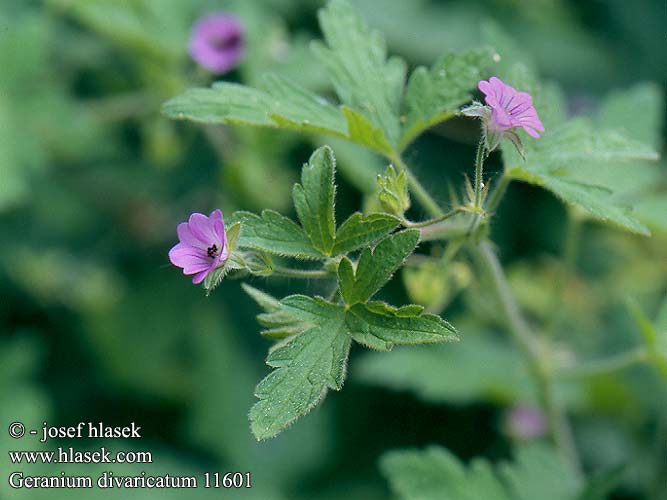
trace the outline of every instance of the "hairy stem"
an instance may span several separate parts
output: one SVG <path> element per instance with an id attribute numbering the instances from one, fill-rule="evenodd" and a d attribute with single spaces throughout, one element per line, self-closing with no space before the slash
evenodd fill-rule
<path id="1" fill-rule="evenodd" d="M 563 459 L 570 463 L 577 474 L 581 474 L 581 468 L 571 429 L 563 408 L 557 396 L 555 384 L 551 371 L 547 351 L 532 333 L 522 315 L 509 287 L 501 266 L 489 242 L 484 240 L 477 246 L 472 247 L 473 255 L 484 274 L 488 276 L 491 290 L 497 299 L 502 316 L 502 320 L 527 363 L 537 383 L 541 402 L 547 416 L 552 437 Z"/>
<path id="2" fill-rule="evenodd" d="M 554 373 L 558 378 L 565 379 L 575 379 L 592 377 L 610 374 L 630 367 L 647 360 L 647 353 L 642 347 L 637 349 L 604 359 L 592 361 L 582 364 L 570 367 L 561 368 Z"/>
<path id="3" fill-rule="evenodd" d="M 484 161 L 486 154 L 486 146 L 483 138 L 478 145 L 475 163 L 475 174 L 474 195 L 475 193 L 474 205 L 476 209 L 480 209 L 482 204 L 483 178 L 483 171 Z"/>
<path id="4" fill-rule="evenodd" d="M 486 146 L 485 141 L 483 138 L 478 145 L 476 156 L 475 165 L 474 194 L 473 207 L 475 211 L 468 232 L 469 236 L 473 234 L 479 225 L 482 215 L 482 194 L 484 189 L 483 178 L 483 167 L 486 154 Z"/>
<path id="5" fill-rule="evenodd" d="M 438 204 L 414 175 L 399 154 L 390 158 L 390 161 L 400 170 L 405 172 L 407 177 L 410 189 L 419 202 L 428 212 L 432 217 L 439 217 L 445 214 Z"/>
<path id="6" fill-rule="evenodd" d="M 438 223 L 448 219 L 453 216 L 459 214 L 464 210 L 460 207 L 458 207 L 438 217 L 424 221 L 420 222 L 414 222 L 406 220 L 401 221 L 404 227 L 411 228 L 424 228 Z"/>
<path id="7" fill-rule="evenodd" d="M 286 277 L 305 279 L 320 279 L 331 278 L 332 274 L 326 270 L 320 270 L 316 269 L 314 270 L 298 269 L 282 267 L 278 266 L 273 266 L 274 275 Z"/>

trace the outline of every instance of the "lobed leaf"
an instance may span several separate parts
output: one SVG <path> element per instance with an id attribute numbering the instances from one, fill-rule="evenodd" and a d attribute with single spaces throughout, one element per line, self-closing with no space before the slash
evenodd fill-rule
<path id="1" fill-rule="evenodd" d="M 650 231 L 631 214 L 632 209 L 623 205 L 613 196 L 614 192 L 606 188 L 603 175 L 610 165 L 616 165 L 616 175 L 624 175 L 633 170 L 636 160 L 652 160 L 658 157 L 651 147 L 625 136 L 614 130 L 596 130 L 591 122 L 583 119 L 576 119 L 550 127 L 539 140 L 525 141 L 525 163 L 510 144 L 503 147 L 503 158 L 506 172 L 510 177 L 543 187 L 550 191 L 567 204 L 580 208 L 592 218 L 610 223 L 633 232 L 645 235 Z"/>
<path id="2" fill-rule="evenodd" d="M 276 369 L 258 384 L 255 394 L 260 400 L 250 409 L 251 430 L 259 441 L 276 435 L 298 418 L 306 414 L 323 399 L 328 389 L 340 390 L 344 380 L 351 339 L 344 329 L 344 310 L 338 306 L 305 296 L 291 296 L 281 300 L 281 308 L 295 317 L 306 322 L 313 322 L 313 326 L 302 333 L 286 340 L 271 351 L 267 359 L 267 364 Z"/>
<path id="3" fill-rule="evenodd" d="M 583 488 L 573 471 L 561 461 L 553 448 L 540 444 L 522 446 L 518 451 L 515 462 L 495 467 L 485 459 L 476 458 L 467 467 L 453 454 L 441 447 L 434 446 L 421 450 L 392 451 L 382 457 L 380 467 L 395 494 L 400 498 L 414 500 L 536 500 L 577 500 Z"/>
<path id="4" fill-rule="evenodd" d="M 315 151 L 302 169 L 301 184 L 294 185 L 293 194 L 294 205 L 300 221 L 313 246 L 324 255 L 331 255 L 335 239 L 335 217 L 334 213 L 335 187 L 334 181 L 335 163 L 333 152 L 327 145 Z"/>
<path id="5" fill-rule="evenodd" d="M 335 243 L 333 250 L 333 255 L 340 255 L 348 253 L 371 244 L 396 229 L 400 223 L 399 219 L 391 215 L 378 213 L 365 216 L 358 212 L 356 212 L 340 225 L 336 232 Z"/>
<path id="6" fill-rule="evenodd" d="M 387 59 L 386 41 L 379 32 L 370 30 L 355 10 L 348 2 L 341 0 L 333 0 L 319 12 L 319 21 L 327 45 L 316 42 L 313 46 L 315 54 L 326 68 L 330 79 L 341 102 L 367 119 L 374 128 L 382 131 L 389 144 L 396 144 L 400 135 L 399 110 L 404 84 L 406 69 L 405 62 L 397 58 Z"/>
<path id="7" fill-rule="evenodd" d="M 339 108 L 331 104 L 325 99 L 299 86 L 283 77 L 268 74 L 265 78 L 265 87 L 268 94 L 274 99 L 272 108 L 268 110 L 269 117 L 280 127 L 312 132 L 329 134 L 346 138 L 348 129 L 345 117 Z"/>
<path id="8" fill-rule="evenodd" d="M 373 250 L 365 248 L 362 252 L 355 270 L 349 259 L 343 258 L 339 264 L 338 275 L 340 290 L 346 304 L 351 305 L 369 300 L 391 277 L 409 255 L 413 252 L 419 241 L 419 230 L 405 230 L 385 238 L 379 242 Z"/>
<path id="9" fill-rule="evenodd" d="M 341 110 L 320 97 L 280 76 L 268 74 L 265 78 L 265 91 L 234 83 L 224 82 L 217 82 L 210 88 L 198 88 L 188 89 L 182 94 L 173 98 L 163 105 L 163 111 L 167 116 L 177 119 L 185 119 L 208 124 L 231 124 L 294 129 L 304 132 L 323 133 L 340 137 L 347 137 L 347 122 Z"/>
<path id="10" fill-rule="evenodd" d="M 352 339 L 375 349 L 388 350 L 395 344 L 433 343 L 456 340 L 457 334 L 454 328 L 439 317 L 423 313 L 423 307 L 412 305 L 396 308 L 377 302 L 356 305 L 346 308 L 318 297 L 312 298 L 300 295 L 289 296 L 279 302 L 261 291 L 245 286 L 246 291 L 267 311 L 257 317 L 266 328 L 264 335 L 280 341 L 270 351 L 266 364 L 276 369 L 257 385 L 256 396 L 260 399 L 250 411 L 251 428 L 258 440 L 275 436 L 321 401 L 329 389 L 340 390 L 344 381 L 347 359 Z"/>
<path id="11" fill-rule="evenodd" d="M 392 490 L 398 498 L 409 500 L 514 500 L 502 484 L 489 463 L 484 460 L 476 459 L 467 469 L 458 458 L 443 448 L 433 446 L 420 451 L 416 450 L 394 451 L 385 454 L 381 459 L 380 468 L 383 474 L 389 482 Z"/>
<path id="12" fill-rule="evenodd" d="M 403 126 L 399 149 L 404 149 L 420 134 L 429 128 L 456 115 L 459 107 L 472 99 L 471 90 L 475 89 L 477 83 L 484 75 L 486 69 L 492 65 L 495 53 L 489 48 L 481 48 L 458 53 L 449 53 L 444 55 L 429 69 L 422 67 L 417 68 L 410 76 L 405 93 L 404 106 L 405 122 Z"/>
<path id="13" fill-rule="evenodd" d="M 238 245 L 243 248 L 248 248 L 274 254 L 302 259 L 320 259 L 324 258 L 321 252 L 314 248 L 304 230 L 290 219 L 272 210 L 266 209 L 259 216 L 248 212 L 236 212 L 232 217 L 242 223 L 242 229 L 238 241 Z"/>
<path id="14" fill-rule="evenodd" d="M 275 126 L 274 122 L 268 116 L 272 101 L 270 96 L 264 92 L 240 84 L 225 82 L 218 82 L 210 88 L 196 88 L 188 89 L 184 93 L 169 100 L 163 105 L 162 110 L 168 117 L 176 119 L 187 119 L 197 122 L 209 124 L 220 124 L 224 123 L 259 126 Z"/>
<path id="15" fill-rule="evenodd" d="M 424 344 L 458 340 L 458 335 L 453 326 L 438 316 L 430 314 L 423 314 L 422 306 L 406 306 L 399 308 L 395 308 L 380 302 L 363 304 L 356 304 L 350 308 L 346 318 L 347 326 L 353 339 L 357 342 L 371 348 L 383 351 L 390 351 L 394 345 L 407 344 Z"/>
<path id="16" fill-rule="evenodd" d="M 582 183 L 551 175 L 534 173 L 520 168 L 515 168 L 510 175 L 516 179 L 525 181 L 543 187 L 551 192 L 564 202 L 584 210 L 587 214 L 596 219 L 611 223 L 624 229 L 643 235 L 650 235 L 650 231 L 640 222 L 630 215 L 632 208 L 618 204 L 612 197 L 613 192 L 601 187 Z"/>
<path id="17" fill-rule="evenodd" d="M 440 404 L 470 404 L 481 401 L 505 404 L 521 401 L 533 401 L 535 390 L 524 362 L 518 352 L 499 339 L 489 334 L 468 334 L 452 349 L 442 346 L 407 347 L 394 350 L 390 353 L 370 353 L 362 357 L 354 366 L 356 377 L 365 382 L 398 391 L 409 391 L 425 402 Z"/>

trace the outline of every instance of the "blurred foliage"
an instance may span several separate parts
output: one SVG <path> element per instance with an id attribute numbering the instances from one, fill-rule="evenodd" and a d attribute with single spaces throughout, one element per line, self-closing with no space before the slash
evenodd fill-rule
<path id="1" fill-rule="evenodd" d="M 234 282 L 225 282 L 209 299 L 167 264 L 167 249 L 176 241 L 175 225 L 193 211 L 273 208 L 289 212 L 291 186 L 314 146 L 327 142 L 336 150 L 342 179 L 336 208 L 340 221 L 363 204 L 372 206 L 376 175 L 385 171 L 387 164 L 366 150 L 316 135 L 306 139 L 281 131 L 210 127 L 204 131 L 160 117 L 160 103 L 192 86 L 206 86 L 213 80 L 187 58 L 187 41 L 193 20 L 216 9 L 237 13 L 247 26 L 247 58 L 223 80 L 255 86 L 267 71 L 328 97 L 333 91 L 307 46 L 317 35 L 316 11 L 324 2 L 285 0 L 6 0 L 0 3 L 0 356 L 0 425 L 20 420 L 37 428 L 46 420 L 62 426 L 90 420 L 122 426 L 134 420 L 146 430 L 144 439 L 126 446 L 153 451 L 155 460 L 150 471 L 250 470 L 255 487 L 238 495 L 242 498 L 387 498 L 391 489 L 411 499 L 410 484 L 391 469 L 401 458 L 431 469 L 426 452 L 443 462 L 448 474 L 459 474 L 461 460 L 480 455 L 488 471 L 496 462 L 522 463 L 522 452 L 510 459 L 515 444 L 500 429 L 504 413 L 511 404 L 536 398 L 515 352 L 489 314 L 492 304 L 464 261 L 436 276 L 433 271 L 446 256 L 433 244 L 382 295 L 392 303 L 405 303 L 403 280 L 410 298 L 453 319 L 467 340 L 453 349 L 402 347 L 391 354 L 351 353 L 348 389 L 276 440 L 256 444 L 248 429 L 247 410 L 253 401 L 252 388 L 265 373 L 262 357 L 267 345 L 253 319 L 259 310 Z M 501 55 L 500 72 L 512 69 L 505 62 L 517 59 L 564 88 L 545 113 L 548 120 L 591 114 L 591 126 L 618 130 L 665 153 L 664 4 L 655 0 L 624 1 L 522 0 L 431 1 L 356 0 L 369 25 L 385 33 L 390 51 L 405 58 L 411 68 L 431 64 L 446 52 L 490 45 Z M 551 322 L 555 341 L 572 346 L 559 353 L 564 363 L 598 359 L 638 346 L 654 333 L 656 349 L 663 349 L 667 325 L 667 164 L 634 160 L 602 170 L 597 164 L 568 174 L 590 176 L 614 191 L 613 203 L 633 206 L 638 220 L 653 232 L 650 239 L 592 223 L 529 184 L 512 184 L 492 227 L 514 291 L 531 321 Z M 611 484 L 612 494 L 584 498 L 649 499 L 666 497 L 667 381 L 659 366 L 646 365 L 558 388 L 572 415 L 586 470 L 593 473 L 625 466 Z M 406 158 L 440 201 L 469 173 L 478 129 L 456 119 L 431 130 L 408 148 Z M 560 284 L 561 255 L 570 221 L 579 226 L 578 253 Z M 27 438 L 16 442 L 1 432 L 2 449 L 42 449 Z M 451 451 L 395 452 L 378 459 L 391 449 L 423 447 L 434 443 Z M 9 491 L 3 479 L 1 498 L 39 498 L 39 493 Z M 285 284 L 255 279 L 264 288 L 284 296 Z M 111 498 L 145 498 L 151 492 L 107 492 Z M 316 283 L 290 284 L 310 293 L 324 293 Z M 72 497 L 76 493 L 50 490 L 42 498 Z M 95 474 L 94 466 L 73 467 L 67 471 Z M 136 473 L 136 466 L 113 467 L 115 473 Z M 425 214 L 413 206 L 407 215 L 416 220 Z M 493 156 L 488 165 L 500 172 L 500 157 Z M 160 498 L 183 497 L 182 492 L 166 492 Z M 48 468 L 35 466 L 29 471 L 49 473 Z M 551 461 L 528 461 L 534 468 Z M 199 496 L 219 496 L 201 489 Z"/>

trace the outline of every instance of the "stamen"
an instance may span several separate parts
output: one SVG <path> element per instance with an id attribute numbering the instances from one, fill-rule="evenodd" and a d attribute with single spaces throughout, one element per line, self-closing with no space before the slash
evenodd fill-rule
<path id="1" fill-rule="evenodd" d="M 211 245 L 213 246 L 208 247 L 207 251 L 207 255 L 211 258 L 215 258 L 218 254 L 218 249 L 216 244 Z"/>

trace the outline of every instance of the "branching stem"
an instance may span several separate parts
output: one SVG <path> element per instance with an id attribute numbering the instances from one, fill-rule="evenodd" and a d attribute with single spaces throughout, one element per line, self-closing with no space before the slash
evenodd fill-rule
<path id="1" fill-rule="evenodd" d="M 400 155 L 393 155 L 390 159 L 395 166 L 401 171 L 404 171 L 408 180 L 410 189 L 419 202 L 428 212 L 433 217 L 440 217 L 445 214 L 442 209 L 411 171 L 402 159 Z"/>
<path id="2" fill-rule="evenodd" d="M 424 221 L 420 222 L 414 222 L 406 220 L 401 221 L 404 227 L 411 228 L 424 228 L 438 223 L 446 220 L 457 214 L 461 213 L 464 209 L 462 207 L 458 207 L 438 217 Z"/>
<path id="3" fill-rule="evenodd" d="M 305 279 L 320 279 L 331 278 L 332 276 L 331 272 L 324 270 L 320 270 L 316 269 L 314 270 L 298 269 L 282 267 L 278 266 L 273 266 L 274 275 L 286 277 Z"/>
<path id="4" fill-rule="evenodd" d="M 555 382 L 551 369 L 547 351 L 530 330 L 521 313 L 507 282 L 501 266 L 489 242 L 484 240 L 477 246 L 473 246 L 472 251 L 481 270 L 489 279 L 490 289 L 496 298 L 498 302 L 502 316 L 502 320 L 518 348 L 522 353 L 537 383 L 541 401 L 547 416 L 552 437 L 561 455 L 573 468 L 576 473 L 581 475 L 581 468 L 571 429 L 564 410 L 556 394 Z"/>
<path id="5" fill-rule="evenodd" d="M 644 348 L 639 348 L 618 355 L 603 359 L 597 360 L 574 366 L 561 368 L 556 371 L 556 377 L 563 379 L 576 379 L 607 375 L 622 370 L 626 369 L 636 364 L 646 361 L 648 357 Z"/>

